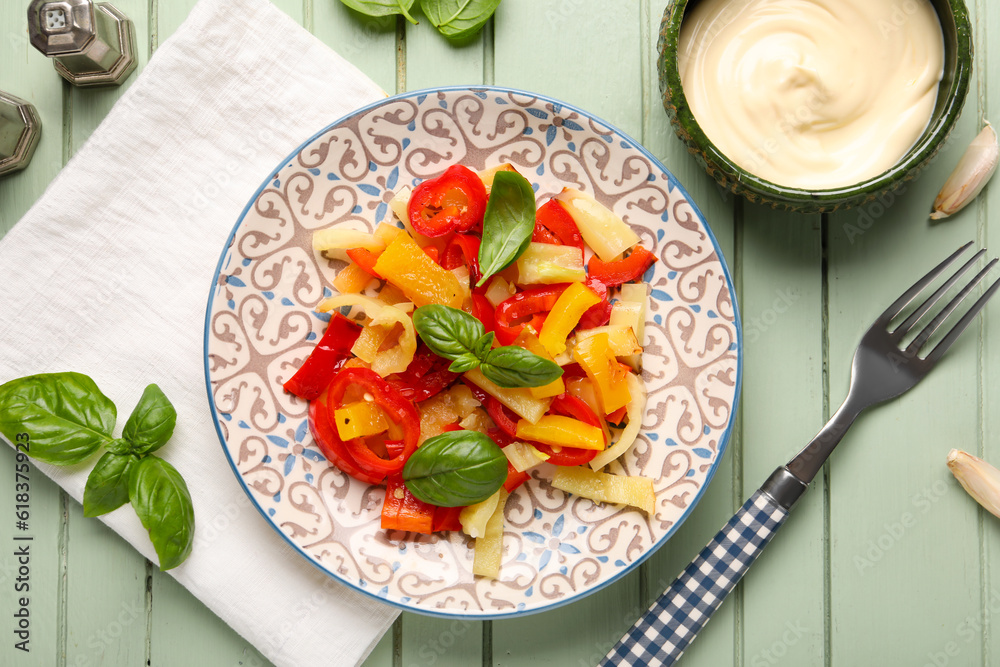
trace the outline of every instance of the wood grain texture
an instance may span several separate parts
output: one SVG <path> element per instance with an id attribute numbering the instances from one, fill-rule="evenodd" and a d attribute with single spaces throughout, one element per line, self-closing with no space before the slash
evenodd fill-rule
<path id="1" fill-rule="evenodd" d="M 29 530 L 16 531 L 12 514 L 16 500 L 16 462 L 12 452 L 5 451 L 0 458 L 0 501 L 9 518 L 0 524 L 0 538 L 4 546 L 0 567 L 0 588 L 4 614 L 12 621 L 6 625 L 13 630 L 13 614 L 20 610 L 19 598 L 28 597 L 31 635 L 27 653 L 16 649 L 14 635 L 9 631 L 0 648 L 0 663 L 14 662 L 27 667 L 61 665 L 65 662 L 64 602 L 65 540 L 65 494 L 31 464 L 29 474 Z M 54 70 L 51 62 L 31 46 L 27 37 L 24 4 L 6 1 L 0 5 L 0 89 L 33 104 L 41 118 L 42 136 L 28 168 L 0 179 L 0 236 L 5 235 L 41 194 L 63 166 L 63 119 L 64 97 L 68 87 Z M 14 555 L 14 537 L 30 537 L 30 571 L 25 582 Z M 13 270 L 30 271 L 30 260 L 21 265 Z M 0 359 L 1 374 L 5 366 Z M 8 379 L 0 375 L 0 382 Z"/>

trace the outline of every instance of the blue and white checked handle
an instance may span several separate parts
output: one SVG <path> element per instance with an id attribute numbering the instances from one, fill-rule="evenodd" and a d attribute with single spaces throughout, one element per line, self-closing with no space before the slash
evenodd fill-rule
<path id="1" fill-rule="evenodd" d="M 599 667 L 624 666 L 669 666 L 675 663 L 743 576 L 786 519 L 789 512 L 758 489 L 682 573 L 603 659 Z"/>

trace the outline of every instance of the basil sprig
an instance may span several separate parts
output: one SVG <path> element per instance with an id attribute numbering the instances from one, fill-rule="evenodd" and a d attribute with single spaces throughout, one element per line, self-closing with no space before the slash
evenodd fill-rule
<path id="1" fill-rule="evenodd" d="M 458 40 L 471 36 L 481 29 L 500 4 L 501 0 L 421 0 L 420 6 L 432 25 L 443 35 L 449 39 Z M 410 13 L 416 5 L 416 0 L 340 0 L 344 5 L 367 16 L 378 17 L 401 14 L 412 23 L 417 23 Z"/>
<path id="2" fill-rule="evenodd" d="M 118 414 L 114 403 L 102 393 L 92 379 L 80 373 L 53 373 L 29 376 L 0 384 L 0 431 L 10 442 L 21 441 L 26 433 L 31 443 L 28 454 L 37 460 L 56 465 L 74 465 L 89 458 L 102 448 L 106 450 L 91 470 L 84 488 L 83 507 L 85 516 L 92 517 L 108 513 L 130 502 L 147 530 L 163 570 L 171 569 L 185 560 L 192 548 L 195 524 L 192 500 L 184 480 L 173 466 L 152 454 L 171 438 L 176 422 L 176 410 L 156 384 L 148 385 L 125 425 L 120 438 L 112 437 Z"/>
<path id="3" fill-rule="evenodd" d="M 518 346 L 504 346 L 493 349 L 494 333 L 485 333 L 483 324 L 473 316 L 458 309 L 438 304 L 418 307 L 413 314 L 414 328 L 423 341 L 433 353 L 452 361 L 449 370 L 456 372 L 465 372 L 478 367 L 489 380 L 503 388 L 537 387 L 547 385 L 560 377 L 563 371 L 557 364 Z"/>
<path id="4" fill-rule="evenodd" d="M 478 257 L 482 276 L 476 286 L 482 286 L 488 278 L 512 264 L 526 249 L 531 241 L 535 226 L 535 201 L 534 192 L 528 180 L 515 171 L 500 171 L 495 175 L 484 216 L 482 238 Z"/>
<path id="5" fill-rule="evenodd" d="M 491 438 L 477 431 L 460 430 L 447 432 L 427 439 L 408 459 L 402 474 L 405 485 L 413 495 L 424 502 L 443 507 L 461 507 L 484 501 L 499 489 L 507 477 L 507 457 Z"/>

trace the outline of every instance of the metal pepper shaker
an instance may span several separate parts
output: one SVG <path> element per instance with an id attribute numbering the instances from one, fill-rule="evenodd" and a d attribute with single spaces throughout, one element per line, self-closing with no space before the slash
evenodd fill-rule
<path id="1" fill-rule="evenodd" d="M 0 176 L 25 168 L 30 160 L 39 140 L 41 132 L 41 123 L 34 106 L 24 100 L 0 91 Z"/>
<path id="2" fill-rule="evenodd" d="M 61 76 L 77 86 L 119 85 L 136 67 L 136 49 L 133 23 L 123 13 L 107 2 L 95 3 L 91 0 L 32 0 L 27 10 L 30 40 L 33 46 L 45 55 L 54 59 L 54 66 Z"/>

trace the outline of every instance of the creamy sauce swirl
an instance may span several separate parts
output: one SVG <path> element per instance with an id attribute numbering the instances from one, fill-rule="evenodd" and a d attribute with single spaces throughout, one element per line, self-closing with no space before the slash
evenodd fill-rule
<path id="1" fill-rule="evenodd" d="M 677 58 L 684 92 L 694 116 L 709 139 L 730 159 L 751 173 L 779 185 L 807 189 L 826 189 L 855 184 L 888 170 L 912 147 L 930 121 L 943 71 L 944 51 L 942 30 L 936 13 L 928 0 L 701 0 L 687 12 L 681 31 Z"/>

